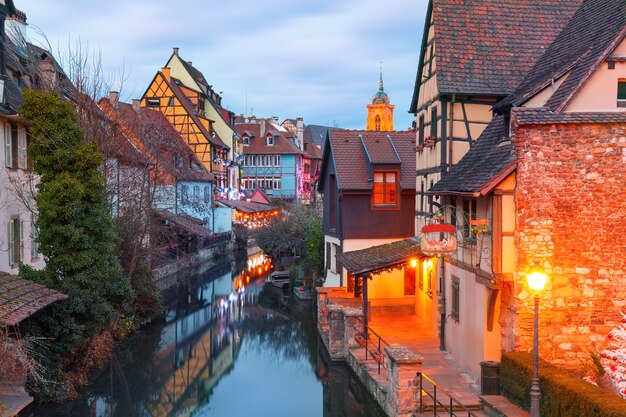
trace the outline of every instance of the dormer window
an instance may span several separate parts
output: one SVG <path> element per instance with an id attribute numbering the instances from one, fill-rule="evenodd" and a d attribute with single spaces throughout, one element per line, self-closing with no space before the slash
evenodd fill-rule
<path id="1" fill-rule="evenodd" d="M 618 80 L 617 103 L 617 107 L 622 107 L 622 108 L 626 107 L 626 79 L 620 79 Z"/>
<path id="2" fill-rule="evenodd" d="M 382 209 L 388 208 L 396 209 L 399 205 L 397 192 L 398 188 L 398 181 L 399 173 L 396 171 L 375 171 L 374 174 L 373 189 L 372 200 L 373 208 Z"/>
<path id="3" fill-rule="evenodd" d="M 243 145 L 245 146 L 249 146 L 250 138 L 247 136 L 243 136 L 242 139 Z"/>
<path id="4" fill-rule="evenodd" d="M 275 137 L 272 135 L 268 135 L 267 138 L 267 145 L 270 146 L 274 146 L 275 141 Z"/>

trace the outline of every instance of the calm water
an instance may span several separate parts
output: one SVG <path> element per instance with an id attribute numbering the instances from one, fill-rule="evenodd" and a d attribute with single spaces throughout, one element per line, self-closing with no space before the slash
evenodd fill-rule
<path id="1" fill-rule="evenodd" d="M 189 277 L 188 285 L 182 285 L 166 297 L 170 300 L 165 318 L 147 327 L 120 346 L 109 364 L 93 377 L 83 397 L 60 405 L 32 405 L 20 413 L 20 417 L 51 416 L 93 417 L 135 416 L 146 417 L 194 416 L 351 417 L 376 417 L 384 415 L 362 387 L 344 366 L 330 365 L 318 343 L 314 317 L 310 306 L 291 299 L 280 290 L 264 283 L 267 269 L 258 259 L 250 259 L 248 263 L 222 265 L 201 276 Z"/>

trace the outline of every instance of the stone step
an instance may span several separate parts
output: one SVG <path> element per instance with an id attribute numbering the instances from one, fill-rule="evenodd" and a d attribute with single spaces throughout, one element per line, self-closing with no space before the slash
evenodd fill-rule
<path id="1" fill-rule="evenodd" d="M 511 402 L 503 396 L 497 395 L 485 395 L 480 397 L 481 403 L 483 404 L 483 408 L 486 414 L 490 417 L 528 417 L 529 413 Z"/>

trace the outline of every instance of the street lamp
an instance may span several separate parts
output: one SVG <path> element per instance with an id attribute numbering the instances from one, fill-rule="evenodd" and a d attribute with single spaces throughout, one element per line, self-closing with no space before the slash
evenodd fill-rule
<path id="1" fill-rule="evenodd" d="M 538 370 L 538 326 L 539 304 L 539 292 L 543 290 L 548 276 L 538 268 L 539 261 L 535 261 L 535 267 L 533 271 L 527 275 L 527 279 L 529 286 L 533 291 L 534 297 L 534 329 L 533 352 L 533 372 L 530 396 L 530 417 L 540 417 L 540 399 L 541 395 L 539 383 Z"/>

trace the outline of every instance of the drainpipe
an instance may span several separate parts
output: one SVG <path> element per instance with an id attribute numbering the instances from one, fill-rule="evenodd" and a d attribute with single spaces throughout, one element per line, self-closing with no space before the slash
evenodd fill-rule
<path id="1" fill-rule="evenodd" d="M 445 332 L 446 310 L 446 293 L 445 264 L 443 255 L 440 255 L 439 262 L 440 262 L 441 278 L 441 299 L 442 303 L 441 307 L 440 328 L 440 350 L 444 351 L 446 349 L 445 340 Z"/>

